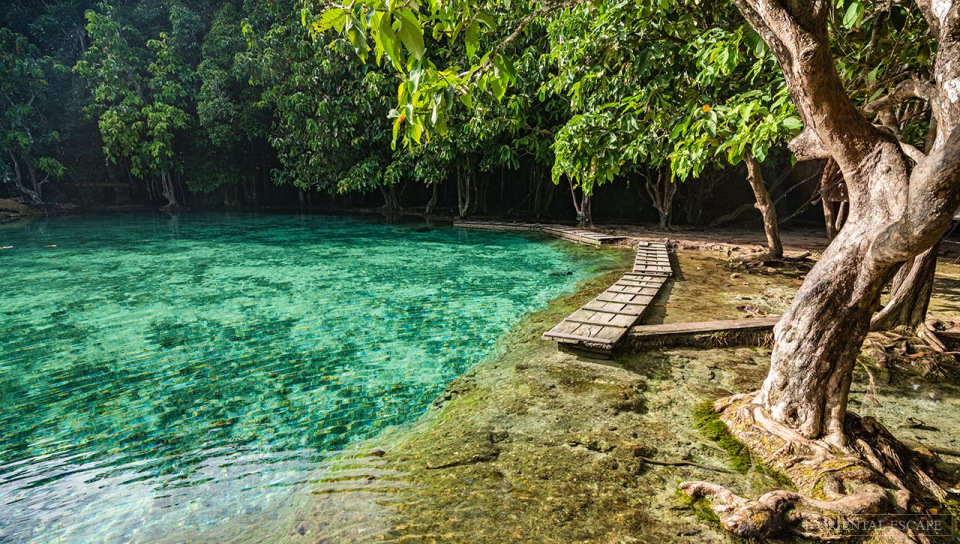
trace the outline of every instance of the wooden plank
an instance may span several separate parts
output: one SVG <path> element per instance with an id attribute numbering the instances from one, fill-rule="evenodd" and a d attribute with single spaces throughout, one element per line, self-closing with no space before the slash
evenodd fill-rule
<path id="1" fill-rule="evenodd" d="M 602 325 L 591 325 L 566 321 L 562 321 L 548 333 L 552 335 L 561 335 L 609 341 L 614 342 L 618 340 L 627 333 L 627 329 L 606 327 Z"/>
<path id="2" fill-rule="evenodd" d="M 625 295 L 654 296 L 659 290 L 659 286 L 648 286 L 638 287 L 634 286 L 623 290 L 615 289 L 612 287 L 607 289 L 604 293 L 609 293 L 617 295 Z"/>
<path id="3" fill-rule="evenodd" d="M 643 337 L 679 334 L 706 334 L 720 332 L 752 329 L 757 328 L 773 328 L 781 317 L 773 317 L 709 321 L 703 322 L 665 324 L 638 326 L 633 327 L 630 332 L 630 336 Z"/>
<path id="4" fill-rule="evenodd" d="M 579 309 L 565 319 L 572 320 L 583 320 L 617 327 L 628 326 L 632 326 L 636 320 L 634 315 L 624 315 L 609 311 L 597 311 Z"/>
<path id="5" fill-rule="evenodd" d="M 636 271 L 635 272 L 627 273 L 622 277 L 626 278 L 647 277 L 647 278 L 662 277 L 669 275 L 665 273 L 656 271 L 651 272 L 649 271 L 644 271 L 640 272 Z"/>
<path id="6" fill-rule="evenodd" d="M 621 304 L 635 306 L 647 306 L 653 297 L 649 297 L 651 299 L 645 302 L 630 301 L 614 299 L 610 299 L 605 297 L 598 297 L 593 300 L 600 302 L 603 302 Z"/>
<path id="7" fill-rule="evenodd" d="M 613 284 L 614 286 L 627 287 L 649 287 L 660 288 L 665 282 L 664 278 L 661 277 L 651 281 L 619 280 Z"/>
<path id="8" fill-rule="evenodd" d="M 609 288 L 605 291 L 606 293 L 627 294 L 635 294 L 637 295 L 642 294 L 640 290 L 642 288 L 638 286 L 628 286 L 624 289 L 614 289 L 613 287 Z"/>
<path id="9" fill-rule="evenodd" d="M 664 324 L 632 327 L 623 339 L 636 348 L 651 347 L 680 346 L 727 347 L 734 345 L 757 345 L 771 340 L 773 329 L 780 317 L 723 320 L 695 323 Z"/>
<path id="10" fill-rule="evenodd" d="M 559 338 L 584 342 L 593 343 L 609 344 L 611 345 L 615 343 L 615 340 L 611 340 L 596 338 L 582 336 L 562 333 L 555 333 L 551 331 L 544 335 L 553 338 Z"/>
<path id="11" fill-rule="evenodd" d="M 617 325 L 607 322 L 600 322 L 587 320 L 583 320 L 578 318 L 566 317 L 564 321 L 581 324 L 596 326 L 613 328 L 622 329 L 628 329 L 630 325 Z"/>
<path id="12" fill-rule="evenodd" d="M 596 325 L 577 323 L 569 323 L 567 324 L 576 326 L 570 334 L 591 338 L 602 338 L 614 342 L 620 339 L 627 331 L 626 329 L 616 329 L 600 325 Z"/>
<path id="13" fill-rule="evenodd" d="M 615 302 L 628 301 L 633 301 L 639 298 L 643 298 L 652 300 L 658 291 L 657 289 L 649 287 L 645 287 L 641 293 L 619 293 L 608 290 L 598 296 L 599 297 L 613 297 Z"/>
<path id="14" fill-rule="evenodd" d="M 597 312 L 608 313 L 618 315 L 639 317 L 643 314 L 640 312 L 620 310 L 615 310 L 603 307 L 596 306 L 592 306 L 588 304 L 580 308 L 583 310 Z"/>

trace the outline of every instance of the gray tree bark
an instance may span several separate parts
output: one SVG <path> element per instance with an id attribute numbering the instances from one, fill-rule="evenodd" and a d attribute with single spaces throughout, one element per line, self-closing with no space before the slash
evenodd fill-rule
<path id="1" fill-rule="evenodd" d="M 171 176 L 165 171 L 160 173 L 161 191 L 161 195 L 167 200 L 168 204 L 162 207 L 160 211 L 175 212 L 181 209 L 181 205 L 177 197 L 175 187 Z"/>
<path id="2" fill-rule="evenodd" d="M 887 330 L 899 327 L 907 327 L 912 330 L 917 328 L 925 320 L 932 292 L 940 246 L 940 242 L 902 266 L 892 281 L 890 297 L 887 303 L 871 320 L 871 330 Z"/>
<path id="3" fill-rule="evenodd" d="M 764 183 L 759 163 L 748 153 L 744 158 L 748 172 L 747 179 L 754 193 L 756 202 L 755 206 L 761 213 L 763 219 L 765 234 L 767 239 L 768 255 L 769 259 L 781 259 L 783 255 L 782 241 L 780 237 L 776 207 Z"/>
<path id="4" fill-rule="evenodd" d="M 577 216 L 578 225 L 589 228 L 593 226 L 591 203 L 591 197 L 585 190 L 581 189 L 579 199 L 572 181 L 568 177 L 568 182 Z"/>
<path id="5" fill-rule="evenodd" d="M 754 402 L 769 412 L 774 419 L 810 438 L 819 438 L 843 448 L 846 444 L 843 425 L 853 367 L 882 289 L 901 263 L 930 248 L 946 230 L 953 212 L 960 203 L 960 133 L 952 130 L 960 119 L 960 107 L 952 82 L 960 81 L 960 19 L 956 5 L 942 13 L 920 3 L 940 44 L 936 64 L 936 94 L 930 102 L 940 128 L 933 150 L 914 167 L 900 143 L 890 133 L 874 126 L 853 106 L 836 71 L 830 48 L 827 21 L 831 3 L 794 0 L 733 0 L 754 29 L 765 39 L 782 67 L 788 87 L 806 126 L 790 146 L 799 159 L 834 158 L 847 182 L 850 202 L 847 223 L 808 275 L 793 302 L 776 327 L 770 372 Z"/>
<path id="6" fill-rule="evenodd" d="M 672 228 L 673 208 L 673 202 L 677 189 L 677 183 L 673 182 L 664 172 L 663 169 L 657 168 L 655 176 L 648 173 L 644 176 L 645 182 L 645 189 L 659 215 L 659 227 L 667 229 Z"/>
<path id="7" fill-rule="evenodd" d="M 438 186 L 439 184 L 435 182 L 431 184 L 432 188 L 431 197 L 427 203 L 425 209 L 425 214 L 430 215 L 434 213 L 438 200 Z"/>

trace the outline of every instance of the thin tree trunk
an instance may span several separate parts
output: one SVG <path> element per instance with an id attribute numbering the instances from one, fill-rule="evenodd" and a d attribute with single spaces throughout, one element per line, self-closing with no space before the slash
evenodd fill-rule
<path id="1" fill-rule="evenodd" d="M 821 180 L 821 198 L 828 241 L 832 241 L 837 235 L 842 227 L 845 216 L 845 211 L 841 216 L 844 195 L 842 190 L 843 184 L 843 177 L 838 164 L 833 159 L 829 159 L 825 162 Z"/>
<path id="2" fill-rule="evenodd" d="M 828 243 L 833 241 L 836 237 L 838 233 L 837 222 L 837 217 L 834 211 L 834 203 L 828 201 L 822 197 L 821 200 L 823 211 L 826 231 Z"/>
<path id="3" fill-rule="evenodd" d="M 19 191 L 30 199 L 31 203 L 38 205 L 43 204 L 42 199 L 39 193 L 29 189 L 23 184 L 23 176 L 20 163 L 12 151 L 8 150 L 8 153 L 12 161 L 14 168 L 14 184 Z"/>
<path id="4" fill-rule="evenodd" d="M 531 174 L 530 179 L 529 189 L 523 199 L 522 199 L 513 206 L 507 210 L 506 214 L 511 215 L 517 212 L 521 208 L 525 206 L 539 189 L 539 183 L 538 181 L 539 175 L 535 169 Z M 502 207 L 504 198 L 501 193 L 501 205 Z"/>
<path id="5" fill-rule="evenodd" d="M 435 182 L 431 184 L 432 190 L 430 199 L 427 203 L 425 209 L 425 214 L 430 215 L 434 213 L 437 204 L 438 198 L 438 188 L 439 184 Z"/>
<path id="6" fill-rule="evenodd" d="M 578 226 L 589 227 L 593 226 L 591 205 L 590 196 L 582 188 L 578 199 L 577 191 L 573 184 L 572 180 L 568 176 L 568 182 L 577 217 Z"/>
<path id="7" fill-rule="evenodd" d="M 456 169 L 458 197 L 458 206 L 459 216 L 462 220 L 468 217 L 471 207 L 471 196 L 470 177 L 465 173 L 466 167 L 458 166 Z"/>
<path id="8" fill-rule="evenodd" d="M 582 192 L 581 207 L 583 217 L 582 226 L 589 228 L 592 228 L 594 225 L 592 217 L 592 198 L 587 192 Z"/>
<path id="9" fill-rule="evenodd" d="M 160 175 L 162 192 L 162 196 L 168 201 L 168 204 L 162 207 L 161 210 L 171 212 L 177 211 L 180 209 L 180 205 L 178 201 L 173 183 L 168 173 L 164 171 Z"/>
<path id="10" fill-rule="evenodd" d="M 381 186 L 380 189 L 384 200 L 384 204 L 381 209 L 390 212 L 403 210 L 400 202 L 400 198 L 397 192 L 396 185 L 390 185 L 386 187 Z"/>
<path id="11" fill-rule="evenodd" d="M 756 201 L 756 207 L 762 214 L 768 249 L 768 256 L 772 259 L 781 259 L 783 255 L 783 249 L 778 226 L 776 207 L 764 184 L 759 163 L 748 153 L 744 158 L 748 172 L 747 179 L 754 193 Z"/>
<path id="12" fill-rule="evenodd" d="M 473 206 L 473 213 L 476 214 L 485 215 L 488 213 L 487 198 L 487 194 L 489 190 L 489 180 L 485 176 L 478 179 L 473 179 L 472 184 L 474 192 Z"/>
<path id="13" fill-rule="evenodd" d="M 653 207 L 658 211 L 659 217 L 659 227 L 667 229 L 672 228 L 673 202 L 677 189 L 677 184 L 670 180 L 668 176 L 665 176 L 663 170 L 658 168 L 656 172 L 656 176 L 650 176 L 648 172 L 644 177 L 645 181 L 645 189 L 652 202 Z"/>
<path id="14" fill-rule="evenodd" d="M 548 178 L 548 174 L 541 170 L 536 177 L 536 190 L 534 196 L 533 213 L 535 218 L 538 220 L 542 219 L 544 215 L 546 215 L 550 208 L 556 188 L 556 185 Z"/>
<path id="15" fill-rule="evenodd" d="M 884 308 L 873 317 L 870 330 L 887 330 L 902 326 L 914 329 L 922 323 L 926 316 L 932 292 L 938 257 L 941 243 L 938 243 L 902 266 L 892 281 L 890 298 Z"/>

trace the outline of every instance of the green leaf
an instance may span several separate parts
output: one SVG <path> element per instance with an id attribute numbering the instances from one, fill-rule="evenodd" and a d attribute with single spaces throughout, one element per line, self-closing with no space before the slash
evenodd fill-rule
<path id="1" fill-rule="evenodd" d="M 423 32 L 419 22 L 411 10 L 406 8 L 397 11 L 401 21 L 401 25 L 397 33 L 401 41 L 407 50 L 414 58 L 418 60 L 422 59 L 425 49 Z"/>
<path id="2" fill-rule="evenodd" d="M 856 26 L 863 14 L 864 8 L 860 1 L 853 1 L 847 8 L 842 21 L 843 26 L 847 29 L 852 29 Z"/>
<path id="3" fill-rule="evenodd" d="M 479 11 L 481 12 L 477 13 L 476 20 L 485 24 L 491 29 L 494 29 L 496 26 L 495 20 L 487 13 L 483 11 Z"/>
<path id="4" fill-rule="evenodd" d="M 475 20 L 466 30 L 464 38 L 464 42 L 468 59 L 473 59 L 476 53 L 479 43 L 478 28 L 478 24 Z"/>
<path id="5" fill-rule="evenodd" d="M 333 27 L 338 33 L 342 33 L 350 10 L 343 8 L 336 7 L 326 10 L 314 24 L 313 27 L 316 32 L 321 33 L 326 31 Z"/>
<path id="6" fill-rule="evenodd" d="M 784 118 L 781 122 L 782 126 L 787 129 L 791 131 L 797 131 L 803 128 L 803 123 L 801 119 L 795 116 L 789 116 L 791 117 Z"/>

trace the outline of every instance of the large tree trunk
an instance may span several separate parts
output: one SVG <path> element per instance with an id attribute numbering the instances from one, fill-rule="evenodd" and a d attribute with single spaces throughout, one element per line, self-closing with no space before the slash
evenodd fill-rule
<path id="1" fill-rule="evenodd" d="M 784 443 L 765 459 L 778 459 L 783 467 L 812 462 L 811 470 L 822 470 L 834 455 L 868 459 L 874 474 L 863 479 L 891 480 L 897 459 L 877 459 L 876 450 L 860 447 L 863 440 L 844 426 L 853 367 L 884 285 L 892 278 L 900 265 L 931 248 L 945 232 L 960 201 L 960 131 L 954 129 L 960 122 L 960 105 L 955 86 L 960 79 L 960 10 L 951 2 L 917 1 L 938 47 L 933 82 L 908 81 L 908 97 L 928 100 L 938 127 L 936 141 L 927 155 L 898 141 L 888 130 L 873 126 L 853 104 L 836 70 L 829 40 L 828 21 L 833 3 L 795 0 L 733 0 L 749 23 L 765 39 L 783 70 L 785 81 L 805 126 L 789 146 L 799 160 L 833 158 L 844 177 L 849 199 L 848 220 L 811 271 L 774 330 L 775 339 L 769 373 L 758 395 L 723 416 L 731 431 L 748 445 L 759 447 L 773 435 Z M 802 515 L 780 506 L 779 501 L 745 501 L 718 486 L 693 482 L 680 486 L 692 496 L 711 496 L 725 526 L 746 536 L 766 537 L 804 521 Z M 816 505 L 847 516 L 906 510 L 911 494 L 899 480 L 892 506 L 885 492 L 866 497 L 854 487 L 839 486 Z M 821 453 L 813 459 L 794 453 L 796 441 L 815 445 Z M 754 514 L 762 514 L 775 523 L 755 522 Z"/>
<path id="2" fill-rule="evenodd" d="M 781 259 L 783 255 L 783 249 L 779 231 L 776 207 L 765 186 L 759 164 L 751 155 L 747 154 L 744 159 L 748 170 L 747 179 L 754 193 L 756 201 L 755 207 L 761 212 L 763 220 L 768 249 L 768 258 L 773 259 Z"/>
<path id="3" fill-rule="evenodd" d="M 938 243 L 902 266 L 892 281 L 890 297 L 885 307 L 873 317 L 870 330 L 887 330 L 899 327 L 907 327 L 912 330 L 917 328 L 925 319 L 933 289 L 933 284 L 940 247 Z"/>
<path id="4" fill-rule="evenodd" d="M 855 229 L 850 226 L 839 234 L 807 276 L 796 297 L 775 328 L 775 344 L 771 359 L 770 371 L 755 401 L 765 407 L 774 419 L 796 429 L 809 439 L 828 435 L 831 442 L 841 446 L 844 442 L 843 424 L 852 373 L 857 354 L 869 328 L 870 319 L 882 289 L 894 272 L 894 264 L 879 264 L 869 256 L 870 240 L 875 240 L 881 231 L 882 223 L 875 223 L 868 227 Z"/>

